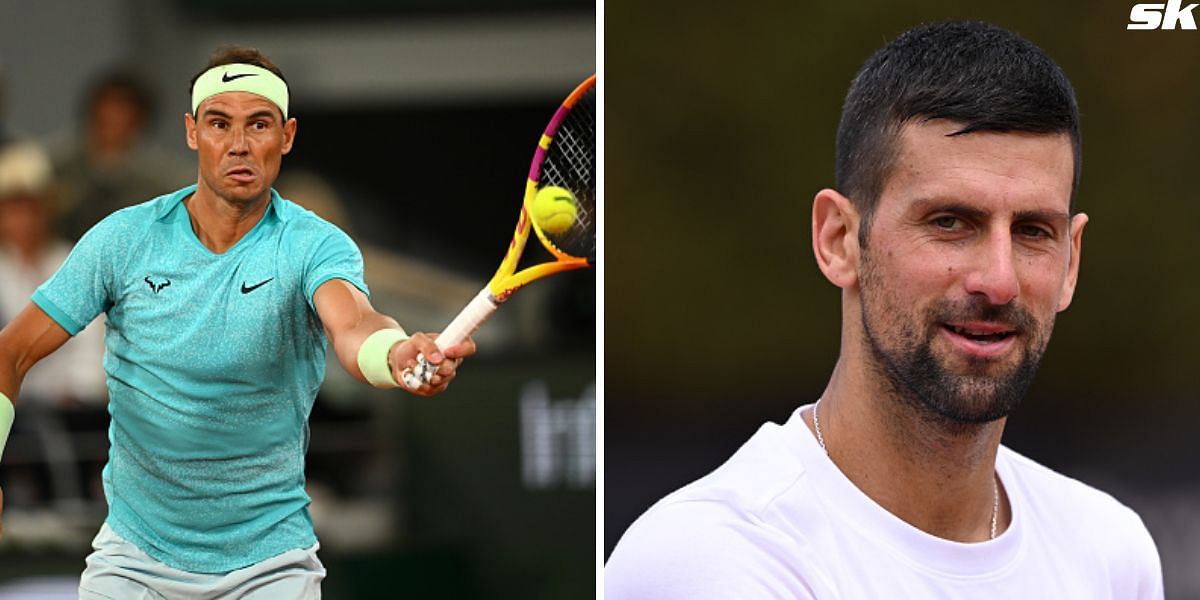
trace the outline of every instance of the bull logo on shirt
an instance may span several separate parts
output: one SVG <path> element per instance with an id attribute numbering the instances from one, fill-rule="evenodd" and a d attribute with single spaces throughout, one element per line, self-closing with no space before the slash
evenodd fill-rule
<path id="1" fill-rule="evenodd" d="M 170 280 L 165 280 L 161 283 L 157 284 L 152 280 L 150 276 L 148 276 L 143 279 L 149 286 L 152 291 L 157 294 L 164 288 L 171 284 Z"/>

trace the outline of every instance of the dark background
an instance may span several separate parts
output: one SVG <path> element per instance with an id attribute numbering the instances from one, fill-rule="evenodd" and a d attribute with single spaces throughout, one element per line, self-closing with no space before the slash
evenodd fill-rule
<path id="1" fill-rule="evenodd" d="M 610 1 L 606 8 L 605 385 L 604 550 L 606 557 L 627 525 L 658 498 L 716 468 L 765 421 L 783 422 L 797 406 L 814 401 L 823 389 L 838 354 L 840 292 L 820 275 L 811 254 L 810 217 L 812 195 L 833 183 L 834 138 L 842 100 L 854 74 L 869 55 L 904 29 L 923 22 L 962 18 L 986 20 L 1013 30 L 1042 47 L 1063 67 L 1076 89 L 1082 113 L 1084 160 L 1078 208 L 1091 216 L 1084 238 L 1080 281 L 1074 303 L 1060 318 L 1033 390 L 1010 420 L 1003 443 L 1045 464 L 1108 491 L 1140 512 L 1159 545 L 1169 597 L 1200 597 L 1200 468 L 1196 467 L 1198 373 L 1196 279 L 1200 211 L 1193 185 L 1200 116 L 1200 31 L 1126 31 L 1133 2 L 987 3 L 861 1 L 850 3 L 689 3 L 687 8 Z"/>

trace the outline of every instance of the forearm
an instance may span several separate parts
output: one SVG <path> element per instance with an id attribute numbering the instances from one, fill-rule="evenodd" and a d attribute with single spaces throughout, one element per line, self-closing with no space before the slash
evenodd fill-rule
<path id="1" fill-rule="evenodd" d="M 0 456 L 3 453 L 15 415 L 15 405 L 21 382 L 32 365 L 61 344 L 54 328 L 50 323 L 30 318 L 23 312 L 19 317 L 7 326 L 0 330 Z"/>
<path id="2" fill-rule="evenodd" d="M 342 366 L 355 378 L 365 383 L 369 383 L 366 377 L 362 372 L 359 362 L 359 356 L 364 343 L 374 334 L 380 330 L 387 329 L 404 331 L 396 320 L 388 316 L 373 311 L 362 315 L 358 322 L 351 328 L 340 332 L 334 343 L 334 349 Z"/>
<path id="3" fill-rule="evenodd" d="M 19 389 L 25 375 L 34 364 L 60 347 L 69 339 L 70 335 L 39 308 L 31 303 L 0 331 L 0 391 L 13 401 L 17 399 Z"/>
<path id="4" fill-rule="evenodd" d="M 347 372 L 361 381 L 380 388 L 404 387 L 408 392 L 427 397 L 442 392 L 454 376 L 461 359 L 474 353 L 474 344 L 469 339 L 444 351 L 435 344 L 434 336 L 417 332 L 410 338 L 395 320 L 374 310 L 363 292 L 343 280 L 335 279 L 322 285 L 314 295 L 314 305 L 340 362 Z M 416 366 L 421 356 L 437 369 L 428 380 L 417 384 L 401 382 L 402 374 Z"/>
<path id="5" fill-rule="evenodd" d="M 5 448 L 15 415 L 14 407 L 21 382 L 29 367 L 23 357 L 14 335 L 17 326 L 12 324 L 0 330 L 0 457 Z"/>
<path id="6" fill-rule="evenodd" d="M 23 376 L 24 371 L 20 370 L 20 358 L 17 352 L 16 344 L 12 341 L 12 326 L 0 329 L 0 393 L 15 401 Z"/>
<path id="7" fill-rule="evenodd" d="M 16 339 L 16 324 L 11 324 L 0 331 L 0 393 L 15 402 L 19 391 L 20 385 L 29 369 L 35 361 L 30 352 L 30 346 L 26 344 L 19 344 Z"/>
<path id="8" fill-rule="evenodd" d="M 4 361 L 0 365 L 0 393 L 11 400 L 15 402 L 21 379 L 17 374 L 15 369 L 10 366 L 5 358 L 0 356 L 0 361 Z"/>
<path id="9" fill-rule="evenodd" d="M 11 343 L 10 336 L 5 335 L 6 330 L 0 333 L 0 392 L 15 402 L 18 395 L 19 389 L 25 375 L 36 361 L 28 352 L 20 352 L 16 344 Z"/>

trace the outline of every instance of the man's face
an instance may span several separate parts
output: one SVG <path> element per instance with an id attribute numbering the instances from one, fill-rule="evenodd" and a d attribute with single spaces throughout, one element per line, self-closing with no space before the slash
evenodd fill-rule
<path id="1" fill-rule="evenodd" d="M 1007 415 L 1025 394 L 1050 337 L 1055 315 L 1069 305 L 1077 277 L 1080 242 L 1087 215 L 1068 216 L 1073 174 L 1073 152 L 1067 135 L 983 132 L 948 137 L 962 125 L 941 119 L 905 125 L 900 136 L 900 151 L 875 210 L 860 261 L 861 308 L 865 343 L 877 368 L 902 396 L 946 420 L 958 423 L 987 422 Z"/>
<path id="2" fill-rule="evenodd" d="M 0 198 L 0 241 L 9 242 L 22 251 L 34 251 L 41 240 L 47 228 L 46 213 L 40 199 L 33 194 L 25 193 L 19 193 L 5 198 Z"/>
<path id="3" fill-rule="evenodd" d="M 97 151 L 104 153 L 125 152 L 136 142 L 141 132 L 145 117 L 132 93 L 118 89 L 110 89 L 99 94 L 92 103 L 89 124 L 89 130 L 91 141 Z"/>
<path id="4" fill-rule="evenodd" d="M 283 121 L 280 109 L 272 102 L 258 95 L 245 92 L 226 92 L 209 97 L 201 103 L 194 118 L 190 115 L 186 118 L 188 146 L 198 152 L 200 185 L 207 188 L 221 198 L 234 203 L 246 203 L 265 197 L 279 172 L 282 156 L 291 150 L 297 122 L 293 119 Z"/>

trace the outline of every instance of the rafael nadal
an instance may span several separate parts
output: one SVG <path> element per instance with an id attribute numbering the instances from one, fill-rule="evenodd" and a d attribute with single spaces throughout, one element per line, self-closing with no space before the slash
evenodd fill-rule
<path id="1" fill-rule="evenodd" d="M 59 271 L 35 291 L 30 305 L 0 333 L 0 445 L 7 437 L 24 373 L 103 312 L 107 320 L 105 368 L 110 399 L 110 455 L 102 476 L 109 510 L 80 581 L 80 598 L 318 598 L 325 570 L 319 559 L 304 486 L 304 456 L 308 439 L 307 419 L 324 375 L 326 337 L 341 363 L 354 377 L 377 387 L 400 387 L 401 374 L 421 352 L 440 367 L 430 383 L 407 391 L 426 397 L 443 391 L 475 346 L 470 340 L 439 352 L 430 335 L 407 335 L 394 319 L 374 311 L 367 297 L 360 250 L 341 230 L 278 195 L 271 187 L 295 139 L 297 123 L 288 113 L 289 91 L 280 69 L 255 49 L 220 49 L 192 82 L 192 112 L 185 116 L 187 144 L 199 155 L 197 184 L 114 213 L 93 227 L 79 242 Z"/>

